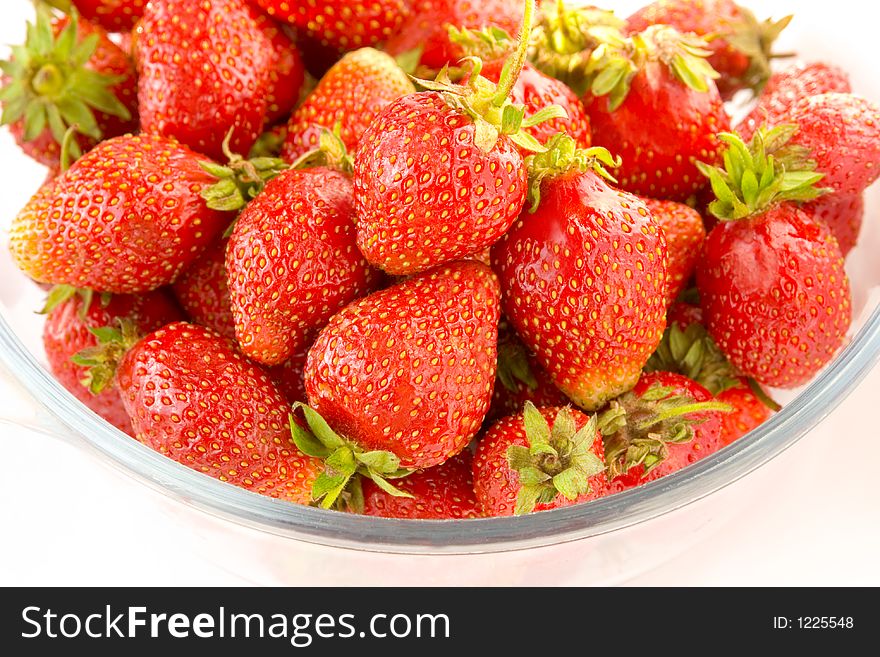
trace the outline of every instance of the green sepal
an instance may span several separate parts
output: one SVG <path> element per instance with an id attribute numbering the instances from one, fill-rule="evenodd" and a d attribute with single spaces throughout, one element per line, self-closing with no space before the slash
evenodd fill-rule
<path id="1" fill-rule="evenodd" d="M 793 56 L 792 54 L 777 54 L 773 52 L 773 46 L 775 41 L 791 22 L 793 15 L 789 15 L 778 20 L 768 19 L 760 22 L 749 9 L 740 6 L 738 10 L 741 20 L 730 26 L 730 30 L 716 36 L 724 39 L 733 47 L 748 57 L 750 65 L 742 78 L 733 81 L 736 85 L 752 90 L 756 95 L 760 93 L 771 75 L 770 60 Z"/>
<path id="2" fill-rule="evenodd" d="M 86 348 L 73 355 L 70 360 L 75 364 L 87 368 L 81 383 L 93 394 L 97 395 L 112 385 L 118 365 L 122 358 L 141 338 L 136 326 L 131 320 L 123 318 L 118 320 L 115 326 L 95 327 L 89 327 L 89 332 L 96 337 L 98 345 Z"/>
<path id="3" fill-rule="evenodd" d="M 516 46 L 516 42 L 504 29 L 494 26 L 490 26 L 479 30 L 469 29 L 464 27 L 460 28 L 450 25 L 448 29 L 449 41 L 459 46 L 465 57 L 474 57 L 486 61 L 494 61 L 509 56 Z"/>
<path id="4" fill-rule="evenodd" d="M 326 469 L 315 481 L 311 492 L 313 502 L 322 508 L 333 508 L 357 511 L 363 508 L 363 494 L 360 488 L 360 478 L 369 478 L 383 490 L 394 496 L 412 498 L 411 494 L 394 486 L 388 480 L 408 476 L 413 471 L 401 468 L 399 458 L 391 452 L 378 450 L 365 450 L 355 442 L 336 433 L 319 413 L 307 405 L 298 402 L 293 405 L 289 420 L 292 439 L 300 451 L 307 455 L 324 460 Z M 296 420 L 294 413 L 301 410 L 309 429 L 302 427 Z"/>
<path id="5" fill-rule="evenodd" d="M 605 463 L 591 450 L 598 433 L 597 419 L 595 415 L 578 431 L 571 407 L 565 407 L 559 410 L 551 427 L 538 409 L 530 402 L 526 402 L 522 416 L 527 445 L 511 445 L 506 452 L 508 467 L 517 472 L 520 486 L 517 496 L 514 513 L 520 515 L 533 512 L 537 505 L 550 503 L 560 494 L 571 502 L 591 491 L 590 479 L 605 471 Z"/>
<path id="6" fill-rule="evenodd" d="M 735 369 L 726 358 L 703 326 L 698 323 L 692 323 L 683 330 L 674 322 L 666 330 L 658 347 L 648 360 L 644 368 L 644 372 L 664 371 L 678 373 L 700 384 L 716 396 L 725 390 L 739 385 L 739 378 Z"/>
<path id="7" fill-rule="evenodd" d="M 535 390 L 538 384 L 530 367 L 525 347 L 517 342 L 507 342 L 499 345 L 498 350 L 498 364 L 496 372 L 497 377 L 503 386 L 511 393 L 516 393 L 519 389 L 519 384 L 523 384 L 530 390 Z"/>
<path id="8" fill-rule="evenodd" d="M 290 168 L 298 170 L 322 166 L 334 168 L 350 175 L 353 171 L 353 158 L 347 151 L 346 147 L 341 138 L 341 122 L 337 122 L 332 130 L 322 129 L 319 138 L 318 148 L 302 155 L 292 164 Z"/>
<path id="9" fill-rule="evenodd" d="M 415 73 L 419 66 L 424 49 L 424 46 L 420 44 L 414 48 L 399 54 L 394 58 L 397 64 L 404 73 L 411 75 Z"/>
<path id="10" fill-rule="evenodd" d="M 755 379 L 748 377 L 746 380 L 749 388 L 754 396 L 769 409 L 773 412 L 778 412 L 782 410 L 782 406 L 771 397 Z"/>

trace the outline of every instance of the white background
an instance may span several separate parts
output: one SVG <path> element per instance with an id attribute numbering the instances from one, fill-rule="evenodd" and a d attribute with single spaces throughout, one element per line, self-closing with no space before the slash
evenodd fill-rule
<path id="1" fill-rule="evenodd" d="M 282 572 L 260 569 L 239 546 L 263 542 L 261 534 L 208 518 L 173 502 L 101 463 L 75 439 L 62 439 L 8 423 L 12 419 L 33 417 L 36 405 L 18 392 L 8 372 L 0 371 L 0 421 L 0 448 L 3 454 L 0 481 L 0 585 L 79 584 L 136 585 L 210 585 L 262 583 L 321 583 L 321 577 L 295 569 Z M 696 543 L 682 535 L 679 555 L 634 577 L 614 580 L 632 584 L 757 585 L 880 585 L 880 478 L 876 473 L 880 429 L 873 415 L 880 388 L 880 369 L 875 369 L 853 395 L 817 429 L 780 457 L 703 505 L 723 516 L 727 505 L 740 496 L 750 503 Z M 836 2 L 831 10 L 827 2 L 753 2 L 756 13 L 780 15 L 789 9 L 807 16 L 831 16 L 820 24 L 816 18 L 794 23 L 792 29 L 821 34 L 823 25 L 831 29 L 855 28 L 852 41 L 862 38 L 875 49 L 870 36 L 877 19 L 859 2 Z M 1 208 L 4 215 L 14 212 L 40 180 L 38 170 L 21 161 L 5 131 L 0 136 Z M 18 42 L 31 6 L 24 0 L 3 3 L 0 43 Z M 481 580 L 488 583 L 542 583 L 542 574 L 539 568 L 529 576 L 507 572 Z M 380 583 L 404 584 L 422 581 L 404 568 Z M 343 583 L 377 583 L 375 577 L 351 575 Z M 469 584 L 451 571 L 442 582 Z M 557 575 L 553 583 L 586 582 Z M 876 75 L 870 57 L 864 75 Z M 656 532 L 665 531 L 664 522 L 656 522 Z M 644 570 L 633 564 L 632 573 Z M 328 576 L 326 582 L 341 583 Z"/>

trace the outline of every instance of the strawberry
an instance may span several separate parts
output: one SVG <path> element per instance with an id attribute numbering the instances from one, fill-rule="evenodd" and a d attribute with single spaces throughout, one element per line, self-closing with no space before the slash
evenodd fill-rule
<path id="1" fill-rule="evenodd" d="M 692 33 L 707 39 L 711 55 L 708 61 L 720 75 L 717 84 L 723 97 L 728 100 L 736 92 L 747 87 L 759 92 L 770 76 L 770 62 L 773 57 L 772 49 L 774 42 L 791 21 L 792 15 L 778 21 L 768 20 L 759 22 L 752 12 L 731 0 L 657 0 L 637 11 L 627 19 L 627 30 L 630 34 L 644 31 L 651 25 L 666 24 L 683 33 Z"/>
<path id="2" fill-rule="evenodd" d="M 287 0 L 254 0 L 266 13 L 276 19 L 287 22 L 324 45 L 341 50 L 352 50 L 366 46 L 372 46 L 387 39 L 397 30 L 407 13 L 408 2 L 404 0 L 331 0 L 300 2 L 291 2 Z"/>
<path id="3" fill-rule="evenodd" d="M 667 326 L 670 327 L 676 325 L 683 330 L 692 324 L 696 323 L 703 324 L 703 315 L 700 307 L 688 301 L 675 301 L 669 308 L 667 312 Z"/>
<path id="4" fill-rule="evenodd" d="M 695 164 L 698 160 L 713 164 L 719 161 L 720 146 L 715 134 L 730 127 L 719 92 L 713 81 L 718 75 L 706 60 L 706 42 L 692 35 L 682 35 L 668 26 L 651 26 L 644 32 L 634 35 L 620 45 L 597 50 L 591 64 L 591 84 L 584 103 L 592 125 L 594 145 L 615 149 L 623 162 L 616 174 L 623 189 L 637 194 L 682 202 L 706 186 Z"/>
<path id="5" fill-rule="evenodd" d="M 282 148 L 282 157 L 291 162 L 308 152 L 319 147 L 320 134 L 325 129 L 333 129 L 336 124 L 340 124 L 340 136 L 348 151 L 355 152 L 362 134 L 383 108 L 397 98 L 414 92 L 415 88 L 407 76 L 389 55 L 371 48 L 364 48 L 346 55 L 330 69 L 291 117 L 288 124 L 288 132 Z"/>
<path id="6" fill-rule="evenodd" d="M 562 113 L 552 108 L 524 120 L 524 109 L 511 105 L 509 96 L 523 64 L 528 43 L 524 36 L 507 65 L 498 86 L 479 75 L 470 75 L 467 86 L 453 85 L 443 72 L 435 82 L 421 81 L 430 91 L 404 96 L 385 108 L 364 134 L 355 161 L 354 177 L 358 246 L 370 262 L 391 274 L 406 275 L 479 252 L 497 241 L 515 220 L 525 202 L 527 173 L 519 147 L 541 151 L 541 145 L 523 131 L 539 120 L 556 118 Z M 534 12 L 534 1 L 527 2 L 522 34 L 528 35 Z"/>
<path id="7" fill-rule="evenodd" d="M 293 443 L 288 425 L 289 406 L 281 393 L 262 369 L 243 358 L 225 338 L 207 328 L 179 322 L 161 328 L 130 345 L 118 363 L 115 380 L 137 439 L 148 446 L 182 464 L 218 479 L 267 496 L 296 503 L 308 504 L 311 486 L 321 471 L 320 462 L 301 453 Z"/>
<path id="8" fill-rule="evenodd" d="M 486 420 L 492 421 L 505 416 L 521 413 L 524 405 L 528 401 L 539 407 L 563 406 L 569 403 L 568 399 L 553 383 L 550 377 L 534 356 L 526 348 L 517 337 L 503 317 L 499 327 L 497 379 L 494 389 L 492 404 Z"/>
<path id="9" fill-rule="evenodd" d="M 285 171 L 271 181 L 241 212 L 229 241 L 226 263 L 228 285 L 238 341 L 244 354 L 265 365 L 279 365 L 309 343 L 332 315 L 349 302 L 373 290 L 380 281 L 378 274 L 370 268 L 355 244 L 355 225 L 352 201 L 352 184 L 348 173 L 323 165 L 312 169 Z"/>
<path id="10" fill-rule="evenodd" d="M 525 0 L 422 0 L 402 23 L 396 34 L 386 42 L 385 49 L 394 57 L 420 49 L 420 63 L 427 68 L 437 70 L 448 64 L 458 62 L 465 54 L 464 49 L 449 38 L 449 27 L 479 30 L 489 27 L 497 27 L 511 35 L 517 33 L 523 14 Z"/>
<path id="11" fill-rule="evenodd" d="M 227 240 L 223 239 L 207 248 L 178 278 L 172 286 L 175 297 L 189 318 L 190 322 L 210 328 L 225 337 L 235 340 L 235 325 L 227 283 L 226 258 L 226 250 Z"/>
<path id="12" fill-rule="evenodd" d="M 406 497 L 391 495 L 369 479 L 363 481 L 363 514 L 377 517 L 432 520 L 476 518 L 482 515 L 474 493 L 470 451 L 466 450 L 438 466 L 417 472 L 399 480 L 398 488 L 413 497 Z"/>
<path id="13" fill-rule="evenodd" d="M 284 32 L 281 25 L 267 16 L 251 5 L 247 5 L 250 14 L 257 26 L 270 42 L 273 55 L 273 61 L 270 68 L 265 123 L 269 125 L 283 119 L 287 119 L 294 107 L 298 104 L 305 81 L 305 68 L 299 52 L 295 44 Z"/>
<path id="14" fill-rule="evenodd" d="M 824 195 L 813 201 L 803 205 L 802 209 L 815 220 L 828 226 L 838 243 L 844 257 L 855 247 L 860 233 L 865 211 L 864 195 L 860 193 L 854 194 L 829 193 Z"/>
<path id="15" fill-rule="evenodd" d="M 722 222 L 708 235 L 697 271 L 697 284 L 708 331 L 738 372 L 773 387 L 797 387 L 812 378 L 841 348 L 851 319 L 850 289 L 840 249 L 830 230 L 800 209 L 796 202 L 811 201 L 822 192 L 813 186 L 823 177 L 807 169 L 784 166 L 786 161 L 804 160 L 803 149 L 789 149 L 786 155 L 777 144 L 786 143 L 796 128 L 791 126 L 758 131 L 749 149 L 736 135 L 726 134 L 720 137 L 730 147 L 725 156 L 727 170 L 704 167 L 718 198 L 709 208 Z M 767 154 L 768 150 L 780 155 L 779 159 Z"/>
<path id="16" fill-rule="evenodd" d="M 182 318 L 180 311 L 167 294 L 157 291 L 138 296 L 130 295 L 115 295 L 94 299 L 91 291 L 63 287 L 54 289 L 44 312 L 48 313 L 43 332 L 43 344 L 51 372 L 60 383 L 78 399 L 96 413 L 124 432 L 132 433 L 129 417 L 124 408 L 118 390 L 114 387 L 106 387 L 96 394 L 91 393 L 82 383 L 87 374 L 86 368 L 73 362 L 72 357 L 83 350 L 97 346 L 99 340 L 92 331 L 114 326 L 121 318 L 131 322 L 138 331 L 146 333 Z"/>
<path id="17" fill-rule="evenodd" d="M 0 123 L 8 125 L 17 142 L 29 156 L 53 169 L 59 167 L 65 132 L 75 125 L 76 138 L 68 141 L 68 156 L 75 159 L 104 139 L 123 134 L 137 129 L 136 75 L 132 61 L 118 46 L 111 42 L 103 29 L 75 16 L 54 19 L 41 9 L 34 24 L 28 26 L 28 36 L 24 45 L 12 48 L 12 58 L 1 63 L 3 74 L 3 87 L 0 96 L 4 109 Z"/>
<path id="18" fill-rule="evenodd" d="M 721 439 L 722 415 L 731 411 L 730 407 L 714 399 L 711 393 L 697 383 L 682 375 L 665 372 L 655 372 L 643 375 L 633 390 L 612 402 L 607 410 L 599 417 L 598 424 L 603 437 L 611 489 L 616 492 L 649 482 L 681 469 L 721 449 L 724 445 Z"/>
<path id="19" fill-rule="evenodd" d="M 736 126 L 736 130 L 745 141 L 750 141 L 756 130 L 763 126 L 772 126 L 784 123 L 794 106 L 805 98 L 833 92 L 848 93 L 852 91 L 848 74 L 837 66 L 823 62 L 796 64 L 774 73 L 765 86 L 757 104 L 747 117 Z"/>
<path id="20" fill-rule="evenodd" d="M 311 346 L 310 342 L 293 354 L 281 365 L 269 369 L 268 371 L 278 387 L 291 404 L 297 402 L 306 403 L 307 399 L 304 378 L 304 372 L 308 351 Z"/>
<path id="21" fill-rule="evenodd" d="M 217 237 L 229 219 L 226 213 L 209 209 L 199 194 L 214 179 L 199 166 L 200 156 L 174 141 L 163 137 L 128 135 L 107 140 L 79 159 L 64 173 L 41 188 L 14 220 L 11 230 L 10 247 L 16 264 L 30 277 L 39 281 L 117 293 L 135 293 L 148 291 L 170 283 Z"/>
<path id="22" fill-rule="evenodd" d="M 68 10 L 71 2 L 82 16 L 110 32 L 124 32 L 132 30 L 143 12 L 148 0 L 47 0 L 52 4 L 58 6 L 64 10 Z"/>
<path id="23" fill-rule="evenodd" d="M 330 507 L 355 473 L 361 471 L 385 489 L 386 477 L 435 466 L 464 450 L 478 430 L 489 408 L 495 376 L 499 293 L 497 279 L 487 266 L 462 260 L 413 277 L 350 304 L 330 319 L 309 352 L 304 376 L 310 407 L 301 407 L 312 433 L 294 431 L 298 446 L 307 453 L 328 458 L 326 474 L 313 491 L 313 498 Z"/>
<path id="24" fill-rule="evenodd" d="M 721 440 L 724 445 L 730 444 L 755 429 L 769 419 L 774 409 L 768 405 L 763 395 L 757 394 L 751 386 L 748 379 L 744 377 L 740 377 L 737 385 L 730 387 L 716 395 L 717 400 L 728 405 L 733 408 L 732 412 L 724 415 L 722 419 Z"/>
<path id="25" fill-rule="evenodd" d="M 682 203 L 644 198 L 644 202 L 656 223 L 662 227 L 666 240 L 668 255 L 666 301 L 670 306 L 685 289 L 695 270 L 702 244 L 707 236 L 702 217 L 697 211 Z"/>
<path id="26" fill-rule="evenodd" d="M 664 328 L 667 250 L 664 237 L 641 199 L 609 186 L 596 171 L 603 172 L 602 164 L 613 162 L 605 149 L 576 150 L 572 138 L 560 134 L 548 144 L 549 151 L 531 157 L 533 213 L 525 212 L 492 250 L 492 264 L 501 281 L 504 311 L 520 338 L 549 374 L 556 386 L 583 409 L 593 410 L 635 385 L 643 366 L 659 342 Z"/>
<path id="27" fill-rule="evenodd" d="M 521 414 L 504 418 L 489 429 L 479 442 L 473 464 L 475 492 L 485 514 L 489 516 L 519 515 L 583 503 L 603 496 L 609 492 L 608 481 L 606 477 L 603 443 L 598 433 L 596 418 L 568 407 L 537 408 L 528 401 Z"/>
<path id="28" fill-rule="evenodd" d="M 135 52 L 139 75 L 138 95 L 142 129 L 146 132 L 177 138 L 183 144 L 214 159 L 221 158 L 223 138 L 232 130 L 232 151 L 246 154 L 262 131 L 272 87 L 272 71 L 278 59 L 268 35 L 258 25 L 244 0 L 202 0 L 196 3 L 185 0 L 150 0 L 136 29 Z"/>

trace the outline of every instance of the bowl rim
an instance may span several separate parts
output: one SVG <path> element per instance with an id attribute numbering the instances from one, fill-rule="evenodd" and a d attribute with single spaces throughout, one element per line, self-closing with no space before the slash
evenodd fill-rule
<path id="1" fill-rule="evenodd" d="M 389 553 L 418 554 L 478 554 L 543 547 L 566 542 L 587 539 L 654 519 L 699 500 L 735 482 L 787 450 L 830 413 L 852 391 L 880 359 L 880 305 L 842 352 L 791 402 L 760 427 L 725 448 L 681 470 L 637 488 L 587 503 L 523 516 L 466 520 L 404 520 L 369 517 L 301 506 L 263 496 L 220 481 L 182 465 L 145 446 L 90 411 L 51 376 L 16 335 L 0 313 L 0 358 L 35 400 L 117 468 L 178 501 L 215 516 L 276 535 L 325 546 Z"/>

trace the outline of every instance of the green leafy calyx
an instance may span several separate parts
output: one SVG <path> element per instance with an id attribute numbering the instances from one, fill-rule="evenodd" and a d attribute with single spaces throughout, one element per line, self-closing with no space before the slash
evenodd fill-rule
<path id="1" fill-rule="evenodd" d="M 644 372 L 664 371 L 677 373 L 699 383 L 713 394 L 717 395 L 725 390 L 739 385 L 739 379 L 736 371 L 701 324 L 693 323 L 683 330 L 674 322 L 666 330 L 658 347 L 645 366 Z"/>
<path id="2" fill-rule="evenodd" d="M 740 5 L 739 12 L 741 20 L 729 26 L 729 31 L 710 36 L 708 40 L 721 37 L 737 50 L 749 58 L 749 67 L 741 79 L 733 81 L 737 86 L 751 89 L 757 94 L 762 90 L 771 74 L 770 63 L 772 59 L 792 56 L 788 54 L 777 54 L 773 52 L 773 46 L 775 41 L 791 22 L 794 16 L 788 15 L 779 20 L 768 19 L 760 22 L 751 11 Z"/>
<path id="3" fill-rule="evenodd" d="M 515 507 L 515 515 L 531 513 L 537 505 L 550 503 L 560 494 L 572 501 L 590 492 L 590 479 L 605 470 L 605 463 L 591 450 L 597 435 L 597 423 L 595 415 L 578 430 L 573 412 L 568 406 L 560 409 L 551 426 L 532 402 L 526 402 L 522 418 L 528 446 L 511 445 L 506 454 L 509 467 L 518 473 L 520 486 Z"/>
<path id="4" fill-rule="evenodd" d="M 353 171 L 353 159 L 349 154 L 344 143 L 341 138 L 341 122 L 336 122 L 333 131 L 322 129 L 319 138 L 318 148 L 304 154 L 290 166 L 294 169 L 303 169 L 321 166 L 335 168 L 350 175 Z"/>
<path id="5" fill-rule="evenodd" d="M 815 162 L 810 159 L 810 153 L 804 148 L 789 143 L 797 131 L 797 127 L 793 125 L 781 125 L 771 129 L 761 128 L 755 134 L 750 145 L 745 144 L 739 136 L 731 133 L 722 133 L 717 136 L 727 147 L 723 154 L 724 168 L 716 168 L 701 162 L 696 163 L 702 174 L 709 178 L 716 200 L 710 204 L 709 211 L 720 220 L 737 220 L 760 214 L 774 204 L 785 201 L 804 202 L 816 199 L 827 191 L 815 185 L 825 176 L 815 171 Z"/>
<path id="6" fill-rule="evenodd" d="M 77 365 L 87 368 L 86 373 L 81 382 L 91 393 L 96 395 L 112 385 L 118 365 L 122 358 L 141 338 L 134 323 L 127 319 L 119 319 L 116 326 L 90 327 L 89 331 L 97 338 L 97 345 L 82 350 L 70 358 Z"/>
<path id="7" fill-rule="evenodd" d="M 131 118 L 129 110 L 112 92 L 112 86 L 121 81 L 122 77 L 97 72 L 88 68 L 87 64 L 98 47 L 99 36 L 96 32 L 78 40 L 78 16 L 72 11 L 66 26 L 55 36 L 53 32 L 51 13 L 43 7 L 38 9 L 36 21 L 28 24 L 25 44 L 11 47 L 11 58 L 0 63 L 0 68 L 8 79 L 0 94 L 3 110 L 0 124 L 5 125 L 24 121 L 23 140 L 33 141 L 48 128 L 53 138 L 60 146 L 64 141 L 65 134 L 71 126 L 76 126 L 77 131 L 95 140 L 100 140 L 103 136 L 96 120 L 95 111 L 127 120 Z M 82 154 L 79 145 L 73 139 L 70 145 L 70 154 L 75 160 Z"/>
<path id="8" fill-rule="evenodd" d="M 535 390 L 538 384 L 529 364 L 525 347 L 517 342 L 507 342 L 498 346 L 498 357 L 497 378 L 509 392 L 516 393 L 523 384 L 530 390 Z"/>
<path id="9" fill-rule="evenodd" d="M 363 508 L 363 497 L 360 486 L 360 477 L 369 478 L 384 491 L 396 497 L 413 497 L 395 486 L 388 480 L 401 478 L 411 474 L 411 470 L 400 467 L 399 457 L 388 451 L 367 451 L 356 443 L 341 436 L 333 430 L 320 414 L 308 406 L 299 402 L 294 405 L 289 419 L 291 435 L 298 448 L 306 455 L 324 460 L 326 469 L 315 481 L 312 488 L 312 498 L 315 504 L 323 508 L 336 508 L 360 512 Z M 293 414 L 301 409 L 308 429 L 301 426 Z"/>

